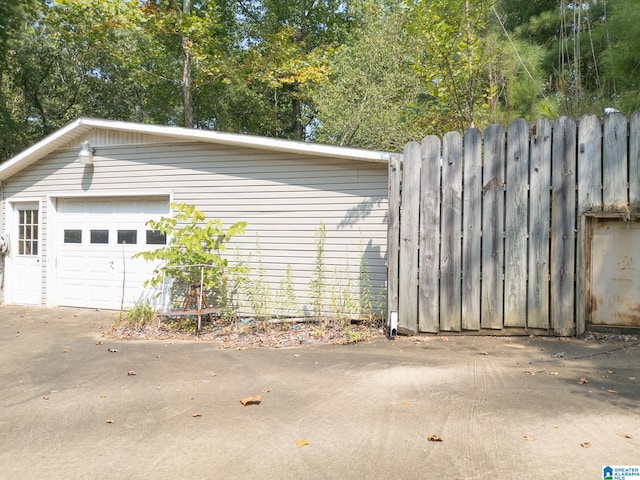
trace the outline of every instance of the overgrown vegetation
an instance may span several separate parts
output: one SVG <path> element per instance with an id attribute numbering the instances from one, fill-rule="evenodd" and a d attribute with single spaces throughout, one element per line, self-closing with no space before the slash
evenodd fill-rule
<path id="1" fill-rule="evenodd" d="M 222 254 L 228 242 L 236 235 L 244 233 L 246 222 L 239 222 L 224 230 L 219 220 L 207 220 L 204 213 L 189 204 L 171 204 L 173 216 L 146 223 L 150 228 L 166 235 L 170 242 L 165 247 L 137 254 L 144 259 L 160 263 L 147 283 L 148 287 L 171 284 L 188 285 L 199 285 L 201 280 L 208 297 L 213 294 L 217 305 L 225 308 L 220 316 L 220 320 L 237 320 L 233 323 L 224 322 L 224 328 L 233 327 L 240 334 L 260 335 L 275 329 L 282 334 L 290 329 L 294 318 L 301 314 L 292 265 L 287 265 L 277 291 L 273 294 L 262 257 L 260 239 L 256 236 L 256 248 L 245 261 L 237 247 L 231 266 Z M 334 266 L 332 279 L 327 278 L 325 257 L 327 234 L 326 224 L 322 221 L 315 231 L 315 254 L 314 267 L 309 285 L 313 324 L 312 336 L 317 339 L 335 336 L 336 329 L 343 332 L 345 342 L 357 342 L 367 337 L 366 331 L 381 326 L 373 305 L 373 297 L 368 265 L 363 251 L 358 272 L 353 272 L 347 259 L 344 267 Z M 150 302 L 139 302 L 128 311 L 122 327 L 145 330 L 158 318 Z M 183 321 L 169 320 L 162 322 L 162 328 L 195 333 L 195 322 L 186 317 Z M 244 306 L 250 307 L 252 318 L 239 319 L 235 313 Z M 215 323 L 205 326 L 204 332 L 213 332 L 216 328 Z M 182 307 L 181 302 L 175 302 L 178 309 Z M 249 265 L 253 265 L 253 275 Z"/>
<path id="2" fill-rule="evenodd" d="M 139 329 L 143 328 L 153 323 L 157 320 L 156 310 L 154 309 L 149 301 L 138 302 L 131 307 L 127 312 L 124 321 L 128 326 Z"/>
<path id="3" fill-rule="evenodd" d="M 166 246 L 154 250 L 142 252 L 135 255 L 148 261 L 159 262 L 147 284 L 156 287 L 170 280 L 175 284 L 183 285 L 186 290 L 193 284 L 199 285 L 202 281 L 204 292 L 212 293 L 218 306 L 225 307 L 230 306 L 228 276 L 235 267 L 228 268 L 228 260 L 220 254 L 226 250 L 226 245 L 233 237 L 244 233 L 247 222 L 236 222 L 225 230 L 220 219 L 208 220 L 205 214 L 192 205 L 171 203 L 173 215 L 169 217 L 163 217 L 157 221 L 151 220 L 146 223 L 151 229 L 165 235 L 169 242 Z"/>
<path id="4" fill-rule="evenodd" d="M 323 312 L 323 303 L 325 295 L 326 285 L 324 260 L 326 236 L 326 226 L 322 220 L 320 226 L 316 231 L 315 243 L 316 245 L 316 252 L 314 270 L 310 286 L 311 290 L 313 314 L 317 320 L 321 319 Z"/>

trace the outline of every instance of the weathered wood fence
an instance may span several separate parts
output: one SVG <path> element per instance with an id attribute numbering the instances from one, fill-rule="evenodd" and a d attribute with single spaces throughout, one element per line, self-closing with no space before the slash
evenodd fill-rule
<path id="1" fill-rule="evenodd" d="M 553 122 L 516 120 L 506 128 L 493 124 L 482 133 L 476 129 L 447 133 L 442 139 L 432 136 L 407 144 L 403 154 L 392 157 L 389 174 L 389 260 L 388 299 L 389 313 L 397 311 L 399 327 L 414 332 L 504 332 L 516 334 L 539 333 L 565 336 L 583 333 L 585 326 L 585 213 L 611 211 L 626 214 L 640 210 L 640 111 L 628 118 L 616 112 L 602 119 L 594 115 L 584 117 L 578 122 L 564 116 Z"/>

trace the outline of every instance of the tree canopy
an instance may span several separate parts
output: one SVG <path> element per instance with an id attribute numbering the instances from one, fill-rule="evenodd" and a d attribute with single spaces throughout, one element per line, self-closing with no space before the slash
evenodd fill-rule
<path id="1" fill-rule="evenodd" d="M 564 0 L 22 0 L 0 0 L 0 158 L 5 159 L 79 116 L 175 125 L 398 151 L 406 141 L 444 132 L 507 122 L 515 118 L 578 116 L 612 107 L 628 114 L 640 107 L 640 0 L 589 0 L 581 3 Z"/>

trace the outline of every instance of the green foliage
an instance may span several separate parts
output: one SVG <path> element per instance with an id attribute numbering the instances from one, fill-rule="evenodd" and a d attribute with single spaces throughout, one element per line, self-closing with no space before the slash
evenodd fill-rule
<path id="1" fill-rule="evenodd" d="M 352 316 L 358 312 L 358 305 L 353 292 L 353 282 L 348 262 L 344 270 L 334 267 L 333 278 L 331 289 L 331 303 L 334 315 L 337 321 L 345 325 L 350 323 Z"/>
<path id="2" fill-rule="evenodd" d="M 420 138 L 428 133 L 424 121 L 428 115 L 421 79 L 412 68 L 412 59 L 420 49 L 420 40 L 407 31 L 407 13 L 400 2 L 389 2 L 385 5 L 375 0 L 366 0 L 361 7 L 361 25 L 352 31 L 346 43 L 329 55 L 328 60 L 330 73 L 327 81 L 317 83 L 310 91 L 319 122 L 315 137 L 318 141 L 344 145 L 400 152 L 407 141 Z"/>
<path id="3" fill-rule="evenodd" d="M 246 227 L 246 222 L 237 222 L 225 230 L 220 219 L 207 220 L 205 214 L 192 205 L 171 203 L 172 217 L 163 217 L 158 221 L 152 220 L 146 223 L 151 229 L 167 235 L 171 240 L 169 244 L 156 250 L 141 252 L 135 255 L 149 261 L 160 261 L 161 265 L 154 270 L 153 276 L 147 283 L 154 286 L 161 285 L 168 277 L 179 283 L 190 284 L 200 284 L 202 271 L 204 290 L 215 292 L 221 305 L 225 305 L 228 301 L 227 259 L 220 254 L 225 251 L 227 243 L 236 235 L 243 234 Z M 202 265 L 207 267 L 201 270 Z"/>
<path id="4" fill-rule="evenodd" d="M 290 264 L 286 268 L 284 278 L 281 280 L 278 292 L 279 306 L 280 316 L 298 316 L 299 314 L 298 299 L 294 288 L 292 268 Z"/>
<path id="5" fill-rule="evenodd" d="M 149 301 L 144 302 L 136 302 L 126 314 L 126 322 L 131 326 L 138 329 L 150 324 L 157 319 L 157 314 L 155 310 L 151 305 Z"/>
<path id="6" fill-rule="evenodd" d="M 312 303 L 313 313 L 317 320 L 321 319 L 323 312 L 323 304 L 325 296 L 326 288 L 325 259 L 324 260 L 326 237 L 326 226 L 322 220 L 320 226 L 316 231 L 315 241 L 316 249 L 316 254 L 313 274 L 310 286 L 311 290 Z"/>
<path id="7" fill-rule="evenodd" d="M 271 314 L 271 307 L 272 299 L 271 290 L 269 284 L 265 278 L 265 270 L 262 262 L 259 238 L 256 241 L 257 248 L 258 262 L 257 274 L 248 283 L 248 296 L 252 309 L 258 320 L 266 320 Z"/>

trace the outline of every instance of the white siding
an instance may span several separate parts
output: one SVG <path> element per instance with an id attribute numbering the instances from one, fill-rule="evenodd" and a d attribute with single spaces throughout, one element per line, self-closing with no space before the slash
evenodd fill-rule
<path id="1" fill-rule="evenodd" d="M 357 296 L 364 287 L 359 274 L 362 262 L 366 263 L 371 283 L 372 302 L 384 311 L 386 298 L 386 257 L 387 165 L 379 163 L 323 158 L 201 143 L 157 143 L 97 148 L 93 166 L 85 167 L 76 162 L 76 148 L 60 151 L 47 157 L 5 182 L 5 198 L 42 197 L 43 220 L 47 217 L 45 197 L 125 195 L 135 196 L 143 192 L 172 193 L 174 202 L 195 204 L 211 218 L 220 218 L 226 227 L 236 221 L 248 221 L 246 236 L 234 239 L 227 252 L 232 265 L 236 256 L 246 261 L 251 254 L 253 274 L 257 274 L 259 260 L 264 269 L 264 278 L 271 290 L 273 303 L 279 303 L 277 292 L 287 266 L 291 266 L 300 312 L 311 313 L 310 281 L 314 272 L 316 253 L 315 234 L 322 220 L 326 226 L 325 276 L 327 280 L 325 311 L 330 314 L 335 309 L 331 297 L 345 296 L 344 287 L 332 287 L 332 283 L 347 285 L 351 279 L 351 293 L 355 299 L 348 313 L 357 313 Z"/>

